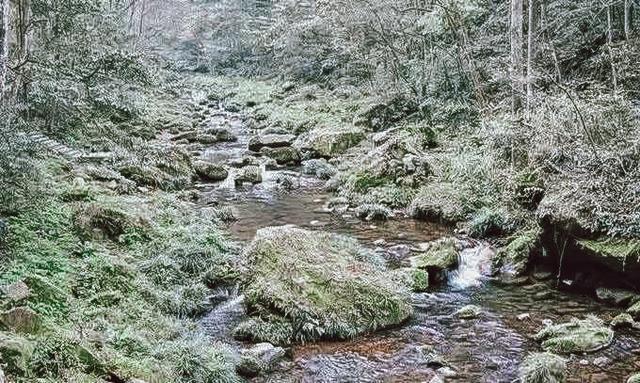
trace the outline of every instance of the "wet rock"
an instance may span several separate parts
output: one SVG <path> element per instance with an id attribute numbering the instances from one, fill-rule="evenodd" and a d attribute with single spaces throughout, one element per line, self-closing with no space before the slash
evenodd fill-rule
<path id="1" fill-rule="evenodd" d="M 223 166 L 216 164 L 204 161 L 196 161 L 193 165 L 196 173 L 201 179 L 209 181 L 221 181 L 226 179 L 229 175 L 229 173 Z"/>
<path id="2" fill-rule="evenodd" d="M 385 206 L 377 204 L 362 204 L 356 208 L 355 213 L 357 217 L 370 221 L 372 220 L 381 221 L 387 220 L 393 216 L 393 212 Z"/>
<path id="3" fill-rule="evenodd" d="M 611 363 L 611 360 L 609 358 L 605 357 L 598 357 L 594 359 L 593 364 L 598 367 L 600 368 L 604 368 Z"/>
<path id="4" fill-rule="evenodd" d="M 284 190 L 290 191 L 291 190 L 299 189 L 300 187 L 300 182 L 298 178 L 286 175 L 278 175 L 276 178 L 276 183 L 278 188 Z"/>
<path id="5" fill-rule="evenodd" d="M 629 304 L 633 300 L 637 297 L 636 293 L 632 291 L 622 289 L 601 287 L 596 289 L 596 295 L 599 300 L 604 302 L 610 304 L 618 306 L 625 306 Z"/>
<path id="6" fill-rule="evenodd" d="M 603 321 L 596 317 L 590 316 L 583 320 L 574 319 L 567 323 L 549 326 L 545 328 L 535 335 L 535 339 L 542 342 L 542 346 L 545 351 L 567 354 L 574 353 L 579 353 L 594 352 L 609 346 L 613 340 L 614 332 L 609 328 L 604 326 Z"/>
<path id="7" fill-rule="evenodd" d="M 250 139 L 248 145 L 249 150 L 257 152 L 264 147 L 275 148 L 286 147 L 291 146 L 296 138 L 296 135 L 286 134 L 267 134 L 265 135 L 255 136 Z"/>
<path id="8" fill-rule="evenodd" d="M 275 160 L 279 165 L 296 165 L 300 163 L 302 159 L 300 153 L 297 149 L 289 147 L 273 148 L 265 147 L 260 150 L 261 154 L 265 156 Z"/>
<path id="9" fill-rule="evenodd" d="M 615 329 L 630 328 L 632 328 L 635 322 L 631 315 L 626 313 L 624 313 L 619 315 L 612 319 L 610 326 Z"/>
<path id="10" fill-rule="evenodd" d="M 3 367 L 7 372 L 20 375 L 29 370 L 29 361 L 34 350 L 32 343 L 26 339 L 18 335 L 5 332 L 0 332 L 0 357 L 3 363 Z"/>
<path id="11" fill-rule="evenodd" d="M 5 297 L 9 300 L 13 302 L 19 302 L 25 300 L 31 296 L 31 292 L 29 288 L 24 281 L 18 281 L 3 287 L 2 291 Z"/>
<path id="12" fill-rule="evenodd" d="M 544 353 L 533 353 L 528 355 L 523 362 L 519 369 L 519 374 L 520 382 L 525 383 L 563 383 L 565 380 L 565 373 L 567 366 L 566 360 L 561 357 L 550 353 L 546 352 Z"/>
<path id="13" fill-rule="evenodd" d="M 467 305 L 455 312 L 455 316 L 461 319 L 474 319 L 481 315 L 482 310 L 479 306 L 473 305 Z"/>
<path id="14" fill-rule="evenodd" d="M 352 127 L 330 128 L 326 127 L 318 127 L 313 130 L 302 135 L 292 144 L 303 153 L 307 153 L 313 158 L 323 157 L 328 158 L 344 153 L 345 151 L 361 142 L 365 137 L 364 133 L 361 129 Z"/>
<path id="15" fill-rule="evenodd" d="M 16 307 L 0 314 L 0 323 L 6 328 L 18 333 L 33 334 L 38 332 L 42 325 L 41 317 L 33 310 L 27 307 Z"/>
<path id="16" fill-rule="evenodd" d="M 338 173 L 337 169 L 333 165 L 329 164 L 327 160 L 323 158 L 319 159 L 311 159 L 303 162 L 303 173 L 307 175 L 311 175 L 324 180 L 328 180 L 332 177 Z"/>
<path id="17" fill-rule="evenodd" d="M 260 167 L 256 166 L 248 166 L 239 170 L 238 174 L 235 177 L 235 181 L 236 185 L 240 185 L 244 183 L 250 183 L 255 184 L 263 182 L 262 175 L 262 171 Z"/>
<path id="18" fill-rule="evenodd" d="M 640 383 L 640 373 L 637 373 L 631 376 L 627 379 L 626 383 Z"/>
<path id="19" fill-rule="evenodd" d="M 520 321 L 529 320 L 531 319 L 531 315 L 528 313 L 522 313 L 524 314 L 519 314 L 516 318 Z"/>
<path id="20" fill-rule="evenodd" d="M 408 290 L 394 281 L 384 269 L 384 260 L 362 246 L 354 239 L 330 233 L 305 230 L 290 226 L 264 228 L 258 231 L 254 240 L 244 251 L 247 267 L 245 294 L 249 307 L 277 307 L 287 322 L 295 323 L 297 341 L 311 341 L 321 337 L 327 339 L 344 339 L 401 323 L 412 314 Z"/>
<path id="21" fill-rule="evenodd" d="M 458 263 L 459 254 L 456 248 L 456 241 L 452 238 L 445 238 L 434 242 L 433 242 L 428 251 L 424 253 L 411 258 L 412 266 L 418 268 L 427 270 L 431 276 L 431 273 L 439 274 L 447 270 L 454 268 Z"/>
<path id="22" fill-rule="evenodd" d="M 529 261 L 530 256 L 534 250 L 538 246 L 540 233 L 538 228 L 518 233 L 510 237 L 508 245 L 498 250 L 494 263 L 494 270 L 504 274 L 521 275 L 526 271 Z"/>
<path id="23" fill-rule="evenodd" d="M 626 312 L 631 315 L 634 319 L 640 320 L 640 300 L 629 307 Z"/>
<path id="24" fill-rule="evenodd" d="M 271 371 L 285 355 L 285 350 L 280 347 L 276 347 L 269 343 L 260 343 L 247 350 L 242 351 L 239 362 L 236 368 L 239 374 L 248 377 L 254 377 Z"/>
<path id="25" fill-rule="evenodd" d="M 233 142 L 238 140 L 237 136 L 236 136 L 228 130 L 227 129 L 219 128 L 209 128 L 204 131 L 204 133 L 216 137 L 217 142 Z"/>
<path id="26" fill-rule="evenodd" d="M 255 157 L 251 156 L 242 156 L 244 157 L 229 160 L 227 163 L 230 166 L 236 168 L 241 168 L 247 166 L 259 166 L 260 164 L 259 160 Z"/>
<path id="27" fill-rule="evenodd" d="M 428 345 L 426 346 L 421 346 L 420 350 L 428 367 L 436 370 L 445 367 L 450 367 L 449 362 L 438 352 L 432 346 Z"/>
<path id="28" fill-rule="evenodd" d="M 190 142 L 196 142 L 205 145 L 212 145 L 218 143 L 219 141 L 218 137 L 216 135 L 208 134 L 199 134 Z"/>

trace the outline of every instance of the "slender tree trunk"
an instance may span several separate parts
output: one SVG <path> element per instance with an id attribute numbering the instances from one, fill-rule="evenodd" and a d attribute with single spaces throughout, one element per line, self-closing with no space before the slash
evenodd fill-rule
<path id="1" fill-rule="evenodd" d="M 511 13 L 510 32 L 511 54 L 511 67 L 512 97 L 512 112 L 517 113 L 522 107 L 522 98 L 523 88 L 522 84 L 523 72 L 523 0 L 511 0 Z"/>
<path id="2" fill-rule="evenodd" d="M 0 0 L 0 101 L 2 101 L 5 92 L 7 73 L 8 67 L 9 35 L 10 13 L 9 6 L 10 8 L 10 0 Z"/>
<path id="3" fill-rule="evenodd" d="M 556 73 L 556 80 L 558 83 L 562 83 L 562 73 L 560 67 L 559 61 L 556 52 L 555 47 L 549 37 L 547 29 L 547 0 L 543 0 L 540 6 L 540 27 L 542 31 L 542 39 L 544 43 L 545 48 L 549 50 L 553 60 Z"/>
<path id="4" fill-rule="evenodd" d="M 624 0 L 624 27 L 625 39 L 628 40 L 630 39 L 631 31 L 631 0 Z"/>
<path id="5" fill-rule="evenodd" d="M 533 73 L 533 60 L 535 49 L 534 43 L 535 21 L 535 0 L 528 0 L 528 26 L 527 49 L 527 113 L 530 113 L 532 107 L 533 97 L 534 74 Z"/>
<path id="6" fill-rule="evenodd" d="M 612 84 L 614 93 L 617 93 L 618 88 L 616 68 L 615 65 L 613 52 L 612 47 L 613 40 L 612 17 L 612 12 L 611 5 L 607 5 L 607 46 L 610 60 L 612 75 Z"/>
<path id="7" fill-rule="evenodd" d="M 24 79 L 28 77 L 28 65 L 26 64 L 29 59 L 31 53 L 33 36 L 33 29 L 31 25 L 32 15 L 31 0 L 18 0 L 18 25 L 16 29 L 17 56 L 20 68 L 16 75 L 13 88 L 13 95 L 15 96 L 21 91 L 26 92 L 26 82 Z"/>

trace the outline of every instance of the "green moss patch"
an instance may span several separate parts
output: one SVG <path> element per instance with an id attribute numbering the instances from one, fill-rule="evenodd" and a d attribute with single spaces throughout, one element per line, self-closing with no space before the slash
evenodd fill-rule
<path id="1" fill-rule="evenodd" d="M 268 228 L 259 230 L 254 240 L 245 251 L 249 271 L 246 277 L 245 292 L 249 306 L 255 309 L 261 308 L 276 313 L 290 322 L 294 330 L 293 341 L 309 341 L 324 338 L 345 339 L 401 323 L 412 314 L 412 308 L 408 301 L 407 291 L 392 280 L 384 271 L 381 260 L 364 249 L 353 239 L 329 233 L 308 231 L 289 226 Z"/>
<path id="2" fill-rule="evenodd" d="M 545 328 L 535 335 L 536 340 L 542 341 L 542 346 L 545 351 L 564 354 L 594 352 L 609 346 L 613 340 L 614 334 L 613 330 L 605 326 L 603 321 L 593 316 L 590 316 L 583 320 L 575 319 L 567 323 L 549 326 Z"/>

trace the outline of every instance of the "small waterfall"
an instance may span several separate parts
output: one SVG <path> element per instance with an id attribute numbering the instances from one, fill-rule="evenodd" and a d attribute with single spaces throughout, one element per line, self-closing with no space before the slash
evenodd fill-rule
<path id="1" fill-rule="evenodd" d="M 489 246 L 484 244 L 473 248 L 464 249 L 460 254 L 459 259 L 459 265 L 457 270 L 453 271 L 449 274 L 449 285 L 455 289 L 462 290 L 467 288 L 480 286 L 485 279 L 490 276 L 491 270 L 491 264 L 495 251 Z"/>
<path id="2" fill-rule="evenodd" d="M 218 188 L 221 189 L 235 189 L 235 181 L 238 170 L 236 169 L 230 169 L 229 172 L 228 177 L 220 184 Z"/>

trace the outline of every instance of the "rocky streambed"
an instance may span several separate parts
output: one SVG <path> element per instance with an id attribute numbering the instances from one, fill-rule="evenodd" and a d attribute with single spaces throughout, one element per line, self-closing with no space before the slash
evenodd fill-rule
<path id="1" fill-rule="evenodd" d="M 245 340 L 237 340 L 237 328 L 248 316 L 245 292 L 234 285 L 216 289 L 217 306 L 202 318 L 201 325 L 213 340 L 223 340 L 236 346 L 240 359 L 254 361 L 240 370 L 254 382 L 509 382 L 517 380 L 520 366 L 529 354 L 542 351 L 540 331 L 554 325 L 594 316 L 600 318 L 603 329 L 622 309 L 602 303 L 592 297 L 557 290 L 554 270 L 539 269 L 530 275 L 510 280 L 493 279 L 491 275 L 494 250 L 490 244 L 463 238 L 456 238 L 456 267 L 443 272 L 429 287 L 409 294 L 413 315 L 395 326 L 382 326 L 378 332 L 340 341 L 308 338 L 306 342 L 286 342 L 284 349 L 265 344 L 254 346 Z M 201 127 L 229 137 L 195 149 L 194 153 L 206 164 L 225 163 L 224 169 L 202 167 L 200 206 L 217 206 L 229 211 L 228 233 L 240 244 L 247 245 L 261 228 L 292 225 L 306 230 L 340 234 L 355 239 L 360 246 L 383 260 L 388 268 L 395 269 L 411 266 L 411 258 L 423 253 L 436 241 L 454 236 L 453 228 L 444 225 L 398 217 L 382 222 L 362 220 L 358 213 L 327 193 L 317 172 L 302 171 L 300 152 L 294 148 L 295 137 L 277 131 L 257 139 L 238 113 L 221 111 L 213 104 L 209 115 Z M 621 382 L 640 368 L 640 329 L 631 325 L 616 327 L 607 343 L 589 350 L 569 350 L 561 356 L 567 362 L 567 382 Z"/>

